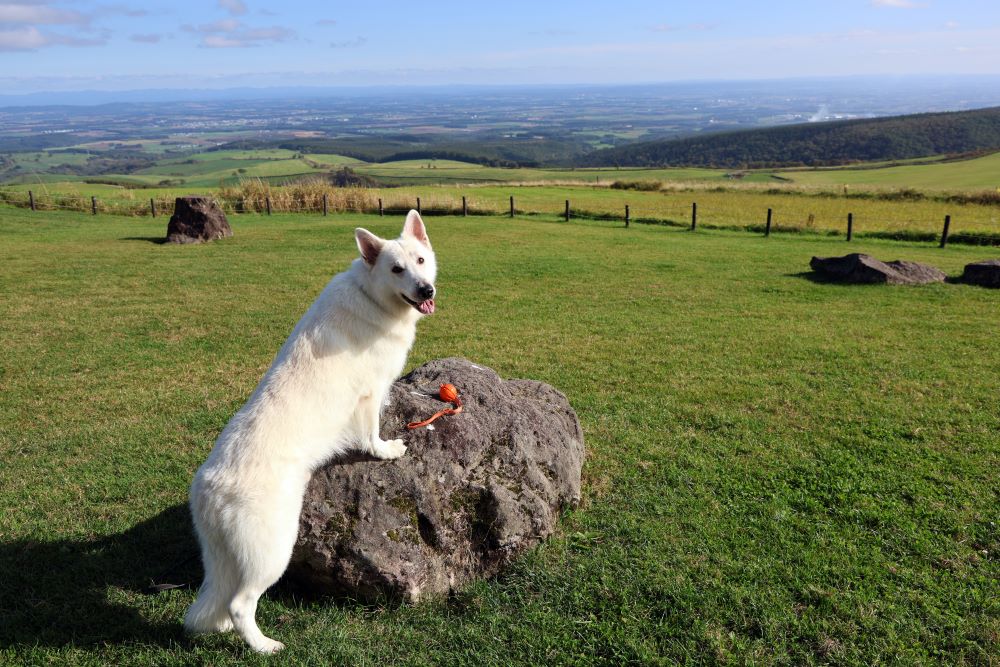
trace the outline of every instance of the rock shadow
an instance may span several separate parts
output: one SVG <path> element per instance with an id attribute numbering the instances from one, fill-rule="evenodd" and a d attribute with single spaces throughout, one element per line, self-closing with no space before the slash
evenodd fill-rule
<path id="1" fill-rule="evenodd" d="M 118 240 L 127 241 L 143 241 L 159 245 L 166 244 L 168 239 L 165 237 L 123 237 Z"/>
<path id="2" fill-rule="evenodd" d="M 804 279 L 814 283 L 827 285 L 846 286 L 864 286 L 857 283 L 848 283 L 841 281 L 819 272 L 810 270 L 799 272 L 783 274 L 788 277 Z"/>

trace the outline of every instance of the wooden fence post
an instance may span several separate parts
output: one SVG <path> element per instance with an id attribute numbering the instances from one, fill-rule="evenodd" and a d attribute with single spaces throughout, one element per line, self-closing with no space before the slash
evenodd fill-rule
<path id="1" fill-rule="evenodd" d="M 383 202 L 382 198 L 378 198 L 378 212 L 380 217 L 384 216 Z"/>
<path id="2" fill-rule="evenodd" d="M 767 214 L 765 230 L 765 237 L 768 237 L 770 235 L 772 222 L 772 208 L 767 208 Z"/>
<path id="3" fill-rule="evenodd" d="M 514 218 L 515 214 L 515 210 L 514 197 L 512 194 L 510 197 L 510 218 Z"/>
<path id="4" fill-rule="evenodd" d="M 629 228 L 630 218 L 630 211 L 629 206 L 627 203 L 625 206 L 625 228 Z"/>
<path id="5" fill-rule="evenodd" d="M 466 197 L 464 194 L 462 197 L 462 213 L 463 217 L 466 217 L 468 213 L 467 208 L 467 202 Z"/>
<path id="6" fill-rule="evenodd" d="M 268 195 L 265 199 L 266 208 L 266 212 L 269 217 L 271 214 L 271 202 L 269 197 Z"/>
<path id="7" fill-rule="evenodd" d="M 92 215 L 97 215 L 97 209 L 96 196 L 92 196 L 91 198 L 92 210 Z"/>
<path id="8" fill-rule="evenodd" d="M 34 211 L 36 210 L 35 206 L 35 202 L 33 194 L 34 193 L 30 190 L 28 191 L 30 208 L 33 212 Z"/>
<path id="9" fill-rule="evenodd" d="M 950 215 L 946 215 L 944 220 L 944 224 L 941 238 L 939 248 L 945 248 L 948 238 L 950 223 Z"/>
<path id="10" fill-rule="evenodd" d="M 328 196 L 325 192 L 323 195 L 323 216 L 327 216 L 328 212 Z"/>
<path id="11" fill-rule="evenodd" d="M 416 209 L 419 215 L 421 212 L 421 201 L 420 197 L 416 197 Z"/>
<path id="12" fill-rule="evenodd" d="M 852 239 L 853 231 L 853 214 L 848 212 L 847 225 L 847 237 L 846 239 L 849 243 Z"/>
<path id="13" fill-rule="evenodd" d="M 150 198 L 150 205 L 151 217 L 155 219 L 156 215 L 155 202 L 153 198 Z"/>
<path id="14" fill-rule="evenodd" d="M 691 226 L 690 228 L 692 231 L 696 229 L 697 219 L 697 205 L 695 201 L 692 203 Z"/>
<path id="15" fill-rule="evenodd" d="M 567 223 L 570 219 L 570 202 L 567 198 L 567 200 L 565 200 L 565 205 L 564 218 Z"/>

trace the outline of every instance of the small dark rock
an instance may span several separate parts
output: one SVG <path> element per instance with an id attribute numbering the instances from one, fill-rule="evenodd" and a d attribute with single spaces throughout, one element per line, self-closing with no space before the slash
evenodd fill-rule
<path id="1" fill-rule="evenodd" d="M 203 196 L 186 196 L 177 198 L 175 202 L 175 211 L 168 223 L 167 242 L 174 243 L 195 243 L 219 239 L 234 235 L 224 213 L 211 197 Z"/>
<path id="2" fill-rule="evenodd" d="M 358 454 L 333 461 L 315 472 L 305 494 L 298 539 L 288 571 L 289 578 L 317 592 L 345 594 L 368 599 L 382 595 L 411 601 L 428 594 L 445 594 L 476 578 L 495 575 L 520 554 L 551 534 L 562 511 L 579 503 L 584 446 L 580 423 L 564 395 L 550 386 L 533 380 L 503 380 L 492 370 L 455 357 L 430 362 L 394 383 L 381 423 L 383 439 L 403 437 L 409 449 L 401 459 L 381 462 Z M 454 383 L 463 402 L 463 413 L 438 419 L 431 429 L 406 430 L 407 423 L 424 419 L 447 405 L 436 398 L 441 383 Z"/>
<path id="3" fill-rule="evenodd" d="M 961 277 L 961 281 L 970 284 L 996 288 L 1000 287 L 1000 259 L 991 259 L 967 264 Z"/>
<path id="4" fill-rule="evenodd" d="M 814 271 L 829 279 L 847 283 L 862 284 L 924 284 L 945 281 L 945 273 L 934 267 L 914 262 L 899 260 L 891 262 L 883 262 L 865 254 L 853 253 L 842 257 L 812 258 L 810 265 Z"/>

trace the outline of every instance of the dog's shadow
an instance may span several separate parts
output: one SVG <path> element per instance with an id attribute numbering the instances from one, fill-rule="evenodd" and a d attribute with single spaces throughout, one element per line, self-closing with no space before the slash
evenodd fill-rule
<path id="1" fill-rule="evenodd" d="M 133 596 L 157 593 L 154 584 L 198 585 L 202 574 L 197 544 L 186 505 L 177 505 L 122 533 L 94 540 L 67 540 L 44 542 L 28 540 L 0 543 L 0 648 L 16 645 L 41 646 L 85 645 L 125 641 L 166 645 L 184 641 L 181 625 L 176 621 L 155 621 L 142 617 Z"/>
<path id="2" fill-rule="evenodd" d="M 63 540 L 43 542 L 29 539 L 0 543 L 0 649 L 18 646 L 82 646 L 121 643 L 169 646 L 188 644 L 178 613 L 156 620 L 143 616 L 141 609 L 151 610 L 150 617 L 161 616 L 173 589 L 197 589 L 203 577 L 200 554 L 187 504 L 178 504 L 122 533 L 93 540 Z M 286 575 L 266 595 L 289 605 L 321 599 L 347 608 L 383 608 L 399 602 L 391 599 L 357 600 L 346 594 L 341 596 L 322 594 Z M 343 464 L 372 459 L 363 453 L 343 456 Z"/>

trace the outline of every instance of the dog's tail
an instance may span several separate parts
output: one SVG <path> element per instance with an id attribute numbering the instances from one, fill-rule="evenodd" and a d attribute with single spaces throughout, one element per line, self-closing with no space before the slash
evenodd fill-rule
<path id="1" fill-rule="evenodd" d="M 206 576 L 196 600 L 187 611 L 184 620 L 184 627 L 187 632 L 194 634 L 199 634 L 217 632 L 226 632 L 232 630 L 233 626 L 228 607 L 233 594 L 232 587 L 217 579 Z"/>
<path id="2" fill-rule="evenodd" d="M 202 560 L 205 572 L 205 577 L 196 599 L 185 615 L 184 626 L 187 632 L 194 634 L 230 631 L 233 627 L 229 611 L 229 605 L 235 593 L 237 575 L 227 558 L 225 552 L 212 538 L 212 533 L 199 530 L 201 541 Z"/>

